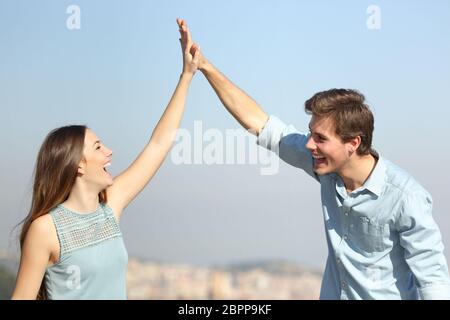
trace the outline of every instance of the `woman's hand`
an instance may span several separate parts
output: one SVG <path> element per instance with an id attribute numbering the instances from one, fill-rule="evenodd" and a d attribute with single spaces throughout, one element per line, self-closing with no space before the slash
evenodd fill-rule
<path id="1" fill-rule="evenodd" d="M 185 23 L 183 19 L 177 19 L 177 23 L 179 27 L 180 36 L 181 36 L 180 42 L 183 56 L 183 74 L 193 76 L 199 68 L 199 64 L 201 60 L 202 55 L 201 54 L 200 47 L 196 44 L 192 42 L 191 36 L 188 28 Z"/>

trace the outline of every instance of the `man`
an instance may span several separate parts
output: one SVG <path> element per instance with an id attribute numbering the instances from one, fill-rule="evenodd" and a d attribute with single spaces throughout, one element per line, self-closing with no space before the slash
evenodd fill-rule
<path id="1" fill-rule="evenodd" d="M 305 111 L 312 116 L 309 126 L 310 134 L 302 134 L 293 127 L 285 124 L 275 116 L 269 116 L 247 95 L 233 84 L 201 55 L 199 67 L 225 107 L 244 128 L 256 134 L 259 145 L 273 151 L 282 159 L 292 165 L 302 169 L 321 185 L 321 196 L 329 254 L 323 278 L 320 299 L 450 299 L 450 280 L 439 229 L 432 217 L 432 199 L 428 192 L 407 173 L 379 155 L 372 147 L 372 136 L 374 128 L 374 119 L 363 95 L 354 90 L 334 89 L 318 93 L 305 102 Z M 184 21 L 178 20 L 182 41 L 190 40 L 190 33 Z"/>

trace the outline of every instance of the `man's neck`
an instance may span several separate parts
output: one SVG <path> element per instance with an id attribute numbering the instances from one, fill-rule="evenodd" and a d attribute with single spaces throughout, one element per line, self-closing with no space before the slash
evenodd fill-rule
<path id="1" fill-rule="evenodd" d="M 338 174 L 342 179 L 345 185 L 347 192 L 350 193 L 364 185 L 364 184 L 368 179 L 373 171 L 377 163 L 378 159 L 371 154 L 362 156 L 355 155 L 355 159 L 350 159 L 348 163 L 345 166 Z"/>

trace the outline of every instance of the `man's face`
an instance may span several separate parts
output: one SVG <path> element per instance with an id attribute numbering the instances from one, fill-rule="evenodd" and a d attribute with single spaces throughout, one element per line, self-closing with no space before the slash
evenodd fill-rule
<path id="1" fill-rule="evenodd" d="M 339 136 L 335 134 L 335 127 L 333 119 L 323 116 L 319 116 L 313 115 L 309 124 L 310 134 L 306 147 L 312 153 L 314 164 L 314 170 L 317 174 L 322 175 L 335 172 L 339 174 L 342 170 L 348 162 L 354 148 L 351 142 L 343 143 Z"/>

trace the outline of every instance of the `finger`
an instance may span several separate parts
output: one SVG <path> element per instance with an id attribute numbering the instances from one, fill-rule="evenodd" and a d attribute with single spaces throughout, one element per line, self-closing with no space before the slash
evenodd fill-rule
<path id="1" fill-rule="evenodd" d="M 184 53 L 188 55 L 193 55 L 192 52 L 192 42 L 191 44 L 187 44 L 185 48 L 184 49 Z"/>
<path id="2" fill-rule="evenodd" d="M 178 39 L 179 43 L 180 41 L 181 52 L 184 56 L 185 53 L 183 41 L 182 39 Z"/>
<path id="3" fill-rule="evenodd" d="M 197 43 L 193 43 L 191 47 L 191 48 L 190 52 L 193 57 L 194 57 L 197 52 L 199 51 L 199 47 Z"/>
<path id="4" fill-rule="evenodd" d="M 190 51 L 190 52 L 193 57 L 195 53 L 198 49 L 198 45 L 195 43 L 193 43 L 193 44 Z"/>
<path id="5" fill-rule="evenodd" d="M 194 55 L 193 59 L 193 63 L 195 64 L 198 64 L 200 57 L 200 47 L 197 47 L 197 48 Z"/>
<path id="6" fill-rule="evenodd" d="M 183 25 L 182 25 L 179 30 L 182 40 L 186 47 L 190 46 L 190 42 L 191 42 L 190 38 L 190 34 L 188 33 L 188 29 Z"/>
<path id="7" fill-rule="evenodd" d="M 177 21 L 179 28 L 178 30 L 180 33 L 181 36 L 183 32 L 182 26 L 182 23 L 177 20 Z M 181 19 L 180 21 L 182 21 Z"/>
<path id="8" fill-rule="evenodd" d="M 188 42 L 186 33 L 181 29 L 179 29 L 180 34 L 181 38 L 181 42 L 183 49 L 184 51 L 188 45 Z"/>
<path id="9" fill-rule="evenodd" d="M 192 42 L 192 40 L 189 28 L 186 26 L 186 28 L 185 26 L 186 30 L 188 42 Z"/>
<path id="10" fill-rule="evenodd" d="M 192 43 L 185 43 L 184 52 L 186 54 L 190 54 L 192 49 Z"/>
<path id="11" fill-rule="evenodd" d="M 187 43 L 190 45 L 192 42 L 192 40 L 190 32 L 188 27 L 184 24 L 183 23 L 182 29 L 185 36 L 187 40 Z"/>
<path id="12" fill-rule="evenodd" d="M 180 40 L 184 41 L 185 39 L 184 35 L 181 29 L 179 29 L 180 36 Z"/>
<path id="13" fill-rule="evenodd" d="M 179 28 L 179 32 L 181 37 L 183 37 L 183 33 L 182 26 L 184 22 L 182 19 L 178 18 L 177 17 L 177 21 L 176 19 Z"/>

